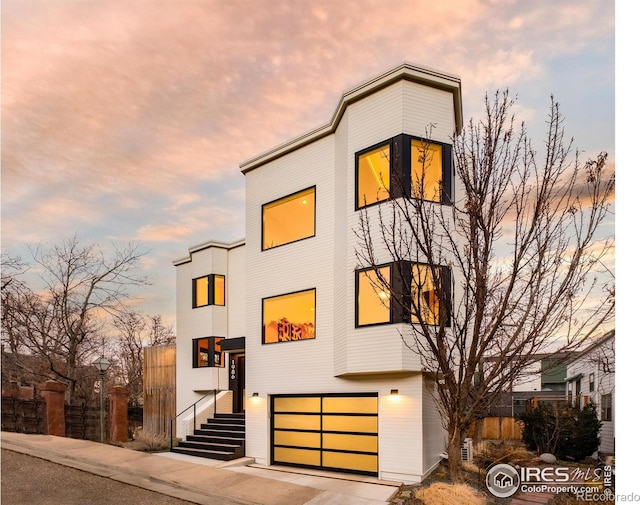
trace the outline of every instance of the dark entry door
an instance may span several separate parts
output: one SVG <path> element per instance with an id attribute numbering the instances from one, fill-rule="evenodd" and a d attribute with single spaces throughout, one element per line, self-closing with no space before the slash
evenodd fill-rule
<path id="1" fill-rule="evenodd" d="M 233 393 L 233 413 L 239 413 L 244 412 L 245 408 L 245 354 L 230 354 L 229 381 L 229 386 Z"/>

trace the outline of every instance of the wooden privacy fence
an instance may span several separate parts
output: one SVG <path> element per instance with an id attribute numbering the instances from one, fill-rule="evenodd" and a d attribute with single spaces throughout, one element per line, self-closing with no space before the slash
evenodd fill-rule
<path id="1" fill-rule="evenodd" d="M 143 371 L 144 385 L 144 400 L 143 429 L 148 434 L 166 437 L 170 437 L 170 420 L 176 415 L 176 349 L 174 344 L 170 346 L 153 346 L 144 348 L 144 367 Z"/>
<path id="2" fill-rule="evenodd" d="M 522 435 L 521 426 L 515 417 L 485 417 L 484 419 L 481 439 L 498 440 L 522 440 Z"/>

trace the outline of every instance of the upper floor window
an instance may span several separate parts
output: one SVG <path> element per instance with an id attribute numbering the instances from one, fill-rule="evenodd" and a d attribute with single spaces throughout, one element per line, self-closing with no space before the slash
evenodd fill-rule
<path id="1" fill-rule="evenodd" d="M 212 367 L 224 367 L 224 354 L 221 348 L 221 342 L 225 339 L 222 337 L 215 337 L 211 336 L 195 339 L 193 341 L 193 368 Z"/>
<path id="2" fill-rule="evenodd" d="M 315 186 L 263 205 L 262 210 L 262 251 L 275 247 L 315 236 Z"/>
<path id="3" fill-rule="evenodd" d="M 200 277 L 192 280 L 192 295 L 193 299 L 192 306 L 194 308 L 210 305 L 225 305 L 225 275 L 210 274 L 210 275 Z"/>
<path id="4" fill-rule="evenodd" d="M 315 338 L 315 321 L 316 289 L 312 289 L 263 299 L 263 344 Z"/>
<path id="5" fill-rule="evenodd" d="M 357 300 L 357 315 L 356 326 L 391 323 L 391 295 L 388 288 L 391 282 L 391 265 L 375 267 L 358 271 L 356 280 Z"/>
<path id="6" fill-rule="evenodd" d="M 451 282 L 449 268 L 440 266 L 432 266 L 407 262 L 401 262 L 364 269 L 356 272 L 356 289 L 357 293 L 356 326 L 366 326 L 376 324 L 407 322 L 434 325 L 444 324 L 449 327 L 450 286 Z"/>
<path id="7" fill-rule="evenodd" d="M 390 199 L 405 196 L 448 204 L 452 190 L 452 162 L 450 145 L 402 134 L 380 144 L 356 153 L 356 209 Z"/>

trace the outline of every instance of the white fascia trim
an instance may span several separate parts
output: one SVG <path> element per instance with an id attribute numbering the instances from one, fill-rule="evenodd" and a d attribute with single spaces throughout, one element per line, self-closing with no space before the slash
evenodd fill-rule
<path id="1" fill-rule="evenodd" d="M 177 259 L 172 262 L 174 266 L 178 266 L 192 261 L 192 256 L 196 253 L 203 250 L 210 248 L 217 248 L 229 250 L 239 247 L 245 246 L 245 238 L 237 241 L 228 243 L 229 242 L 224 242 L 212 240 L 205 242 L 189 248 L 189 256 L 182 258 Z"/>
<path id="2" fill-rule="evenodd" d="M 432 69 L 409 63 L 404 63 L 391 70 L 362 84 L 343 94 L 331 120 L 328 124 L 315 129 L 248 160 L 240 164 L 240 169 L 244 174 L 264 164 L 334 132 L 348 106 L 400 80 L 406 80 L 420 83 L 424 85 L 446 90 L 453 93 L 456 128 L 459 132 L 462 128 L 461 81 L 459 77 Z"/>

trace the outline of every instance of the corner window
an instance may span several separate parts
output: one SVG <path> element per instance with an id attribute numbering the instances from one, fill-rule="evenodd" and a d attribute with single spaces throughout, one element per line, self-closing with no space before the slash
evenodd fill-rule
<path id="1" fill-rule="evenodd" d="M 192 306 L 194 308 L 211 305 L 225 305 L 225 276 L 221 275 L 211 274 L 206 276 L 200 277 L 192 280 L 193 301 Z"/>
<path id="2" fill-rule="evenodd" d="M 589 376 L 589 392 L 594 392 L 595 390 L 595 375 L 594 373 L 590 373 Z"/>
<path id="3" fill-rule="evenodd" d="M 263 299 L 263 343 L 266 344 L 315 338 L 315 319 L 316 289 L 307 290 Z"/>
<path id="4" fill-rule="evenodd" d="M 391 176 L 391 165 L 390 161 L 391 143 L 386 143 L 382 145 L 361 153 L 357 155 L 357 169 L 358 209 L 371 204 L 389 199 L 389 192 Z"/>
<path id="5" fill-rule="evenodd" d="M 450 145 L 403 134 L 356 153 L 356 210 L 393 198 L 408 197 L 449 204 L 452 191 L 453 166 Z"/>
<path id="6" fill-rule="evenodd" d="M 438 202 L 442 202 L 443 174 L 443 146 L 439 144 L 435 144 L 425 140 L 417 139 L 411 139 L 411 192 L 412 198 Z"/>
<path id="7" fill-rule="evenodd" d="M 360 270 L 356 272 L 356 327 L 392 323 L 423 323 L 427 325 L 450 325 L 449 314 L 451 290 L 450 270 L 446 267 L 412 263 L 402 262 Z"/>
<path id="8" fill-rule="evenodd" d="M 377 324 L 382 324 L 391 322 L 391 295 L 388 288 L 391 284 L 391 266 L 381 266 L 383 267 L 365 269 L 357 272 L 356 284 L 357 296 L 357 314 L 356 325 L 361 326 Z"/>
<path id="9" fill-rule="evenodd" d="M 221 342 L 225 339 L 222 337 L 211 337 L 213 336 L 194 339 L 193 342 L 193 368 L 214 367 L 224 367 L 224 354 L 221 349 Z"/>
<path id="10" fill-rule="evenodd" d="M 262 209 L 262 251 L 275 247 L 315 236 L 315 186 L 264 205 Z"/>
<path id="11" fill-rule="evenodd" d="M 430 266 L 423 264 L 412 264 L 411 285 L 411 289 L 412 303 L 413 307 L 411 321 L 413 323 L 419 323 L 421 319 L 426 325 L 440 325 L 442 319 L 446 326 L 449 326 L 447 304 L 447 300 L 450 295 L 449 289 L 450 281 L 447 268 L 436 266 Z"/>

